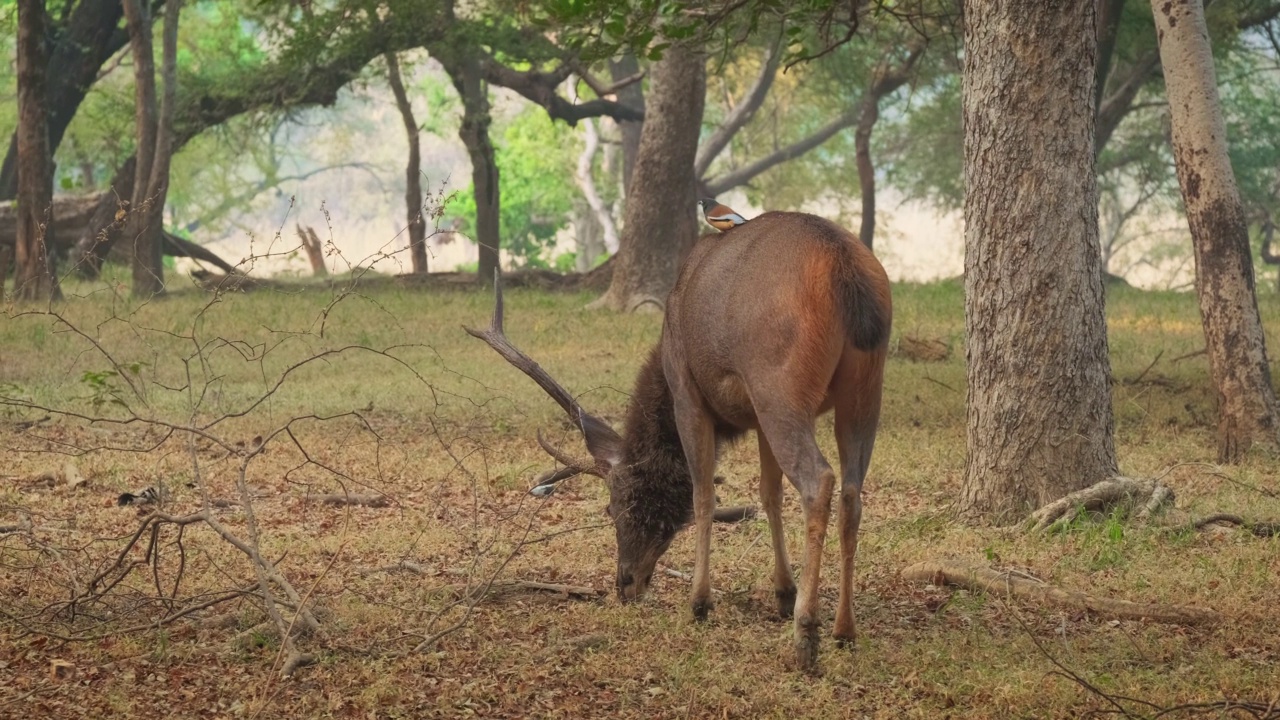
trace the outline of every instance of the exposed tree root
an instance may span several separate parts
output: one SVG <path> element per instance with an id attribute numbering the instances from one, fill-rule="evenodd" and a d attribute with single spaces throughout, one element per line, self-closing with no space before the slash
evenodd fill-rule
<path id="1" fill-rule="evenodd" d="M 1211 624 L 1222 620 L 1222 615 L 1205 608 L 1181 605 L 1146 604 L 1117 599 L 1096 597 L 1081 592 L 1056 588 L 1028 575 L 996 570 L 959 559 L 917 563 L 904 570 L 901 576 L 910 581 L 931 583 L 937 585 L 952 585 L 994 594 L 1006 594 L 1088 612 L 1104 617 L 1123 619 L 1146 619 L 1158 622 L 1186 625 Z"/>
<path id="2" fill-rule="evenodd" d="M 1174 500 L 1173 491 L 1155 478 L 1137 479 L 1117 476 L 1075 492 L 1048 504 L 1031 514 L 1027 521 L 1034 532 L 1059 529 L 1071 523 L 1081 511 L 1102 512 L 1114 507 L 1140 507 L 1136 517 L 1143 519 L 1151 517 Z"/>

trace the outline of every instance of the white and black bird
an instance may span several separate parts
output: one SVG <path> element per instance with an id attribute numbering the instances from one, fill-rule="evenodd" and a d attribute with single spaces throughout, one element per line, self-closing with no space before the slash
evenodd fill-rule
<path id="1" fill-rule="evenodd" d="M 713 198 L 704 198 L 697 201 L 703 212 L 704 218 L 708 224 L 723 232 L 748 222 L 745 218 L 730 208 L 720 203 Z"/>

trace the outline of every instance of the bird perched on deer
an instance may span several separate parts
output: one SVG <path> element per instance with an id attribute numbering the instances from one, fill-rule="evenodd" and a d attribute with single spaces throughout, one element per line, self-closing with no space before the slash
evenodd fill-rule
<path id="1" fill-rule="evenodd" d="M 699 199 L 698 203 L 703 212 L 704 218 L 708 224 L 723 232 L 747 222 L 745 218 L 728 207 L 711 198 Z"/>

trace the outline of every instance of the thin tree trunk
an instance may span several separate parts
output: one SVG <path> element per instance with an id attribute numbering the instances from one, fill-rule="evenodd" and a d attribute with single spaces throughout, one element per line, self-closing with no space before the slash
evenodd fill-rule
<path id="1" fill-rule="evenodd" d="M 584 273 L 593 269 L 596 260 L 604 251 L 603 230 L 598 215 L 584 199 L 577 199 L 574 203 L 574 236 L 576 248 L 575 267 L 577 272 Z"/>
<path id="2" fill-rule="evenodd" d="M 499 265 L 500 235 L 500 198 L 499 175 L 495 152 L 489 133 L 491 118 L 487 87 L 483 81 L 478 57 L 469 47 L 463 47 L 440 58 L 463 102 L 463 114 L 459 135 L 468 151 L 472 166 L 473 189 L 476 207 L 475 240 L 479 246 L 478 279 L 481 284 L 490 284 Z"/>
<path id="3" fill-rule="evenodd" d="M 123 0 L 125 16 L 130 34 L 135 78 L 135 119 L 137 138 L 137 160 L 134 185 L 124 232 L 131 240 L 132 292 L 135 297 L 151 297 L 163 288 L 162 267 L 159 263 L 159 228 L 153 228 L 151 205 L 156 199 L 149 195 L 152 170 L 155 160 L 158 128 L 154 56 L 147 6 L 139 0 Z M 162 208 L 163 197 L 159 201 Z"/>
<path id="4" fill-rule="evenodd" d="M 1170 110 L 1175 161 L 1193 243 L 1196 266 L 1196 285 L 1212 379 L 1218 395 L 1218 461 L 1237 463 L 1252 445 L 1280 447 L 1280 410 L 1273 387 L 1257 301 L 1247 225 L 1228 154 L 1225 125 L 1221 109 L 1203 6 L 1200 0 L 1173 3 L 1152 0 Z"/>
<path id="5" fill-rule="evenodd" d="M 662 307 L 675 280 L 680 260 L 698 235 L 695 211 L 696 183 L 693 166 L 702 119 L 706 80 L 703 56 L 685 47 L 674 46 L 651 69 L 651 85 L 630 194 L 626 206 L 624 226 L 610 289 L 595 303 L 619 311 L 631 311 L 647 304 Z"/>
<path id="6" fill-rule="evenodd" d="M 425 219 L 422 212 L 423 202 L 421 184 L 419 128 L 404 86 L 396 54 L 389 52 L 384 55 L 388 68 L 388 79 L 403 121 L 408 139 L 409 153 L 406 168 L 406 203 L 411 265 L 413 274 L 423 274 L 428 272 L 428 261 L 425 242 Z"/>
<path id="7" fill-rule="evenodd" d="M 599 254 L 597 247 L 603 238 L 603 244 L 612 252 L 616 252 L 619 243 L 616 226 L 612 216 L 597 191 L 593 173 L 594 159 L 600 147 L 600 137 L 594 121 L 589 118 L 581 122 L 584 141 L 584 147 L 579 157 L 575 173 L 575 178 L 584 198 L 595 218 L 595 222 L 585 226 L 590 228 L 586 235 L 579 236 L 579 269 L 583 271 L 591 269 L 595 256 Z M 578 99 L 575 89 L 573 96 L 574 101 Z M 585 227 L 579 222 L 580 229 Z"/>
<path id="8" fill-rule="evenodd" d="M 876 208 L 874 166 L 871 156 L 870 143 L 872 131 L 879 117 L 879 98 L 869 91 L 863 99 L 859 120 L 855 133 L 855 155 L 861 198 L 861 217 L 859 237 L 863 244 L 870 248 L 874 248 L 875 217 Z"/>
<path id="9" fill-rule="evenodd" d="M 19 300 L 50 300 L 59 297 L 57 281 L 53 271 L 51 255 L 47 249 L 51 244 L 52 222 L 52 161 L 48 144 L 44 36 L 44 0 L 19 0 L 18 5 L 17 71 L 18 81 L 18 126 L 17 137 L 18 219 L 15 246 L 16 265 L 14 295 Z M 3 285 L 4 275 L 0 275 L 0 289 Z"/>
<path id="10" fill-rule="evenodd" d="M 1265 264 L 1275 266 L 1280 266 L 1280 253 L 1276 253 L 1273 249 L 1274 238 L 1276 227 L 1271 217 L 1269 215 L 1264 219 L 1261 229 L 1263 240 L 1261 250 L 1261 259 Z M 1280 275 L 1278 275 L 1277 282 L 1277 292 L 1280 292 Z"/>
<path id="11" fill-rule="evenodd" d="M 907 59 L 900 66 L 890 66 L 882 62 L 877 68 L 871 84 L 864 95 L 855 134 L 855 155 L 861 193 L 862 213 L 859 238 L 869 248 L 873 248 L 875 224 L 876 189 L 870 143 L 872 131 L 879 118 L 879 102 L 885 97 L 904 85 L 910 78 L 913 68 L 923 51 L 923 44 L 918 43 L 913 46 Z"/>
<path id="12" fill-rule="evenodd" d="M 1108 354 L 1098 247 L 1097 199 L 1093 147 L 1096 38 L 1094 0 L 1049 3 L 1025 0 L 1001 3 L 972 2 L 966 5 L 963 106 L 965 141 L 966 328 L 968 340 L 967 457 L 959 510 L 971 519 L 1008 520 L 1025 516 L 1028 510 L 1109 477 L 1116 472 Z"/>
<path id="13" fill-rule="evenodd" d="M 639 149 L 643 122 L 619 120 L 618 125 L 621 133 L 623 153 L 623 179 L 624 197 L 629 197 L 631 192 L 631 181 Z M 626 53 L 617 61 L 610 61 L 611 77 L 615 83 L 639 73 L 639 64 L 637 59 L 632 53 Z M 643 111 L 645 107 L 645 99 L 641 82 L 636 82 L 619 90 L 617 94 L 618 100 L 621 104 Z"/>

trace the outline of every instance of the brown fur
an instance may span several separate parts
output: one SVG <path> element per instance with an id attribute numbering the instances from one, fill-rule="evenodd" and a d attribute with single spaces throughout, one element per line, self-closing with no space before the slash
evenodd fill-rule
<path id="1" fill-rule="evenodd" d="M 760 491 L 775 550 L 775 590 L 782 614 L 795 613 L 796 655 L 802 669 L 815 667 L 818 645 L 817 585 L 831 502 L 838 496 L 841 549 L 840 598 L 834 634 L 842 641 L 852 640 L 852 572 L 861 512 L 861 488 L 874 445 L 892 310 L 888 280 L 881 265 L 853 234 L 810 214 L 768 212 L 725 233 L 701 237 L 684 261 L 679 280 L 669 296 L 662 337 L 637 377 L 623 437 L 579 407 L 573 397 L 501 336 L 501 295 L 491 332 L 477 333 L 543 386 L 582 429 L 599 471 L 584 465 L 582 471 L 607 474 L 618 549 L 617 588 L 623 601 L 638 598 L 648 587 L 655 565 L 681 527 L 693 520 L 696 528 L 692 606 L 696 617 L 705 617 L 711 606 L 709 572 L 710 530 L 714 506 L 713 476 L 718 445 L 757 429 L 761 463 Z M 792 576 L 781 525 L 781 479 L 784 474 L 799 491 L 806 518 L 804 576 L 799 594 Z M 841 466 L 840 481 L 819 450 L 814 435 L 815 417 L 833 408 Z"/>
<path id="2" fill-rule="evenodd" d="M 781 612 L 790 614 L 795 603 L 797 660 L 803 668 L 815 667 L 818 643 L 817 584 L 830 507 L 839 490 L 842 557 L 836 637 L 852 640 L 852 572 L 861 507 L 861 486 L 874 443 L 891 315 L 889 286 L 882 267 L 855 236 L 818 217 L 794 213 L 767 213 L 725 234 L 703 236 L 691 251 L 669 298 L 662 338 L 638 377 L 622 441 L 623 459 L 611 471 L 611 505 L 619 548 L 618 593 L 626 601 L 644 593 L 655 565 L 678 529 L 692 519 L 697 527 L 692 605 L 696 616 L 704 618 L 711 605 L 708 561 L 713 500 L 712 482 L 717 446 L 752 429 L 758 430 L 761 459 L 761 493 L 775 548 L 775 588 Z M 800 492 L 806 519 L 804 592 L 797 596 L 781 529 L 780 478 L 783 472 Z M 834 408 L 842 470 L 840 480 L 818 450 L 813 433 L 815 417 Z"/>

